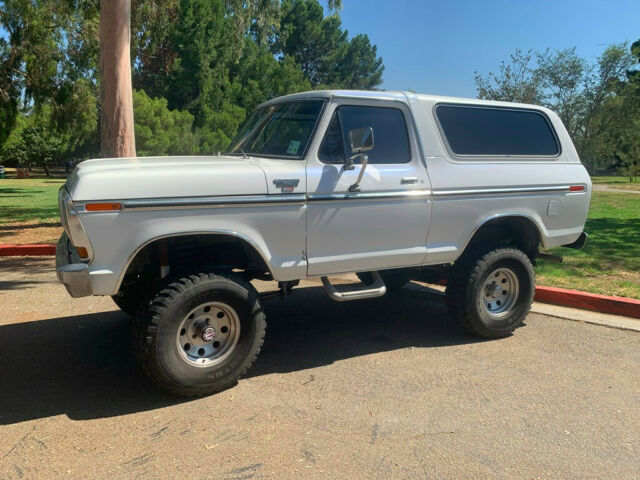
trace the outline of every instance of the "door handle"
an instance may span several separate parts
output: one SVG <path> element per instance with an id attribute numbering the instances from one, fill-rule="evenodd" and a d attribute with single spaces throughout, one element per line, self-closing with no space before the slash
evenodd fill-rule
<path id="1" fill-rule="evenodd" d="M 419 179 L 416 177 L 403 177 L 400 183 L 403 184 L 417 184 Z"/>

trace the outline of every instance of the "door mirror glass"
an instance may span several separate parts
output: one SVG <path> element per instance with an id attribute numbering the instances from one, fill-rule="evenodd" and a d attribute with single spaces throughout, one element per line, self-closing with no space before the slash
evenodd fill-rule
<path id="1" fill-rule="evenodd" d="M 374 142 L 373 127 L 364 127 L 362 128 L 354 129 L 349 131 L 349 137 L 350 147 L 353 154 L 356 154 L 372 150 L 374 147 Z"/>

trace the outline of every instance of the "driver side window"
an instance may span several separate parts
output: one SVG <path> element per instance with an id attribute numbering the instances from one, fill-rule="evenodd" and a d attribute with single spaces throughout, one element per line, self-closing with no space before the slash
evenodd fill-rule
<path id="1" fill-rule="evenodd" d="M 319 150 L 319 159 L 325 163 L 344 163 L 345 158 L 352 155 L 347 139 L 349 131 L 361 128 L 372 127 L 374 134 L 374 148 L 367 153 L 370 164 L 397 164 L 410 162 L 411 158 L 409 139 L 404 115 L 400 109 L 392 107 L 381 107 L 342 105 L 336 109 L 330 122 Z M 359 163 L 359 159 L 355 158 L 353 163 Z"/>

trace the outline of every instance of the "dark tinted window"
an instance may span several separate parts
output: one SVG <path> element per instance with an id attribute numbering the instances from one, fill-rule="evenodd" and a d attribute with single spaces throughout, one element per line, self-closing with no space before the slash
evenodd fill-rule
<path id="1" fill-rule="evenodd" d="M 345 157 L 353 155 L 351 151 L 348 139 L 349 131 L 365 127 L 372 127 L 374 134 L 374 148 L 367 152 L 370 164 L 382 164 L 405 163 L 410 161 L 410 149 L 408 135 L 404 118 L 402 111 L 396 108 L 378 107 L 340 106 L 334 114 L 326 133 L 319 151 L 319 157 L 324 162 L 330 163 L 343 162 Z M 354 159 L 357 164 L 358 159 Z"/>
<path id="2" fill-rule="evenodd" d="M 449 144 L 454 153 L 460 155 L 502 155 L 525 156 L 552 156 L 559 153 L 558 145 L 551 126 L 545 116 L 538 112 L 523 110 L 465 106 L 439 105 L 436 110 L 437 116 Z"/>

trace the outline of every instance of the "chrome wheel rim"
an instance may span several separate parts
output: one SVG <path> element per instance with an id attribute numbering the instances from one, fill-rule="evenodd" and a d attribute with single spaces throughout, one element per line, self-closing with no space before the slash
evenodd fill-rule
<path id="1" fill-rule="evenodd" d="M 499 318 L 508 315 L 515 305 L 517 301 L 519 292 L 519 283 L 518 278 L 514 271 L 508 268 L 501 267 L 494 270 L 486 277 L 483 287 L 481 291 L 482 297 L 481 301 L 486 312 L 493 318 Z"/>
<path id="2" fill-rule="evenodd" d="M 190 365 L 200 367 L 208 367 L 220 363 L 231 354 L 238 342 L 240 331 L 240 322 L 237 312 L 230 305 L 220 302 L 206 302 L 191 310 L 182 320 L 176 334 L 177 347 L 181 357 Z"/>

